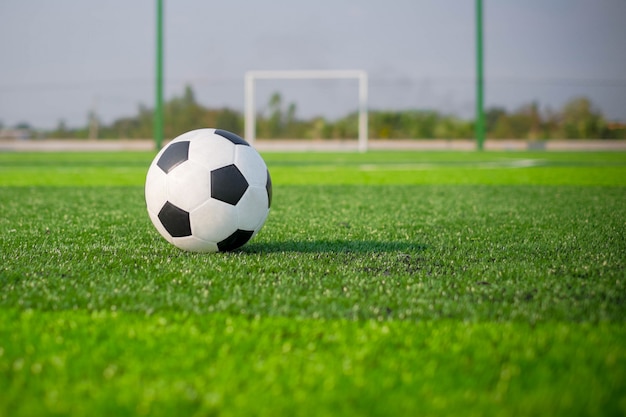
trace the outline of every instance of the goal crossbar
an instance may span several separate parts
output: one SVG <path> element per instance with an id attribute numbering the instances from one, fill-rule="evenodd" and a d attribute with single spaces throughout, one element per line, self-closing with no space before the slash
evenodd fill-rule
<path id="1" fill-rule="evenodd" d="M 367 72 L 360 70 L 256 70 L 246 72 L 244 77 L 245 113 L 244 119 L 245 125 L 245 138 L 252 144 L 254 144 L 256 137 L 255 84 L 256 80 L 285 80 L 308 79 L 358 79 L 358 150 L 364 153 L 367 149 L 368 135 L 368 115 L 367 111 L 368 89 L 368 85 Z"/>

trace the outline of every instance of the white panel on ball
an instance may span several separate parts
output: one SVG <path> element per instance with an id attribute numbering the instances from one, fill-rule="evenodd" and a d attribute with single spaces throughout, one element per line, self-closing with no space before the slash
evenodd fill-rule
<path id="1" fill-rule="evenodd" d="M 220 136 L 213 133 L 216 129 L 201 129 L 196 131 L 200 135 L 190 142 L 189 155 L 189 159 L 202 165 L 211 170 L 222 167 L 226 165 L 232 164 L 234 158 L 235 146 L 232 142 Z"/>
<path id="2" fill-rule="evenodd" d="M 269 213 L 267 190 L 263 187 L 253 186 L 254 187 L 249 187 L 244 195 L 237 205 L 237 209 L 239 216 L 239 228 L 246 230 L 256 230 L 260 225 L 264 223 Z M 260 210 L 259 207 L 267 207 L 267 210 Z"/>
<path id="3" fill-rule="evenodd" d="M 160 169 L 152 169 L 147 173 L 145 188 L 145 198 L 148 211 L 156 214 L 167 200 L 167 196 L 166 192 L 167 188 L 166 184 L 167 182 L 167 174 Z"/>
<path id="4" fill-rule="evenodd" d="M 184 133 L 180 135 L 173 139 L 170 143 L 180 142 L 183 141 L 190 141 L 194 139 L 196 137 L 201 137 L 204 133 L 205 135 L 207 130 L 212 132 L 215 130 L 213 129 L 195 129 L 197 130 L 192 130 Z"/>
<path id="5" fill-rule="evenodd" d="M 235 207 L 214 199 L 210 199 L 190 213 L 190 222 L 193 235 L 204 240 L 214 242 L 219 242 L 231 235 L 234 231 L 233 226 L 238 224 L 238 215 Z"/>
<path id="6" fill-rule="evenodd" d="M 235 164 L 242 173 L 250 185 L 263 187 L 267 184 L 267 179 L 266 175 L 262 175 L 267 171 L 266 166 L 262 158 L 254 148 L 250 146 L 237 146 L 235 153 Z"/>
<path id="7" fill-rule="evenodd" d="M 174 244 L 178 247 L 185 250 L 193 252 L 217 252 L 218 248 L 216 243 L 210 242 L 205 241 L 194 236 L 189 236 L 185 237 L 174 238 Z"/>
<path id="8" fill-rule="evenodd" d="M 189 211 L 194 209 L 211 198 L 210 183 L 210 171 L 206 168 L 190 160 L 188 160 L 175 168 L 175 175 L 168 175 L 167 180 L 167 193 L 168 201 L 180 208 Z"/>

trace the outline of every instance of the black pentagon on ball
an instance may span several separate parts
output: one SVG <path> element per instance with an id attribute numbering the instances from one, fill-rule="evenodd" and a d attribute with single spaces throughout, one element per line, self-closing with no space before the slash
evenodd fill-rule
<path id="1" fill-rule="evenodd" d="M 268 198 L 268 208 L 272 207 L 271 206 L 272 198 L 272 185 L 271 178 L 268 170 L 267 172 L 267 178 L 266 187 Z"/>
<path id="2" fill-rule="evenodd" d="M 252 231 L 242 230 L 238 229 L 232 234 L 228 237 L 222 241 L 217 243 L 218 249 L 220 251 L 231 251 L 236 249 L 242 246 L 249 241 L 252 236 L 254 232 Z"/>
<path id="3" fill-rule="evenodd" d="M 231 132 L 225 130 L 217 129 L 216 128 L 215 133 L 227 139 L 233 143 L 233 144 L 238 145 L 250 146 L 244 139 L 237 135 Z"/>
<path id="4" fill-rule="evenodd" d="M 191 226 L 188 212 L 174 205 L 168 201 L 163 206 L 158 214 L 158 217 L 164 227 L 172 237 L 183 237 L 191 235 Z"/>
<path id="5" fill-rule="evenodd" d="M 236 205 L 244 194 L 248 187 L 248 183 L 243 175 L 235 165 L 231 164 L 215 170 L 211 171 L 211 197 L 232 205 Z"/>
<path id="6" fill-rule="evenodd" d="M 165 149 L 163 153 L 158 160 L 157 164 L 165 173 L 169 173 L 171 171 L 176 167 L 182 163 L 188 160 L 189 145 L 190 143 L 189 141 L 173 142 Z"/>

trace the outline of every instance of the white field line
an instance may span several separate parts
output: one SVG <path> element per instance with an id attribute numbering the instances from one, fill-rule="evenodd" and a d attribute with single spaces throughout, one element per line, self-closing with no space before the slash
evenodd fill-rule
<path id="1" fill-rule="evenodd" d="M 485 162 L 473 162 L 448 164 L 444 163 L 439 164 L 435 163 L 411 163 L 389 164 L 384 163 L 378 164 L 367 164 L 359 165 L 359 169 L 363 171 L 399 171 L 422 170 L 426 170 L 442 168 L 470 168 L 485 169 L 508 168 L 525 168 L 543 165 L 543 161 L 536 159 L 521 159 L 519 160 L 509 160 Z"/>

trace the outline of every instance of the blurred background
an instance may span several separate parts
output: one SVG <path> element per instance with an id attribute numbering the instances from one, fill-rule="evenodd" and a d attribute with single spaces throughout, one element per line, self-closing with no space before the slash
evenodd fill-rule
<path id="1" fill-rule="evenodd" d="M 472 138 L 475 109 L 475 1 L 469 0 L 275 0 L 263 2 L 248 0 L 211 1 L 201 0 L 164 1 L 164 65 L 165 135 L 169 138 L 196 127 L 219 127 L 243 133 L 244 73 L 250 70 L 351 69 L 367 71 L 369 79 L 369 135 L 373 138 Z M 155 72 L 156 1 L 4 0 L 0 1 L 0 136 L 7 138 L 152 138 Z M 484 0 L 484 64 L 487 137 L 533 139 L 570 138 L 626 138 L 626 0 Z M 357 80 L 258 80 L 256 99 L 258 138 L 356 138 Z"/>

